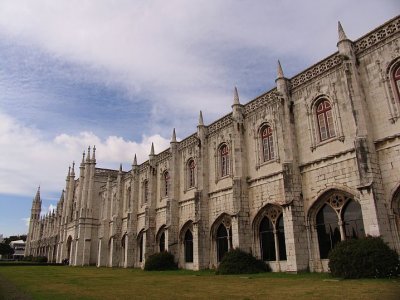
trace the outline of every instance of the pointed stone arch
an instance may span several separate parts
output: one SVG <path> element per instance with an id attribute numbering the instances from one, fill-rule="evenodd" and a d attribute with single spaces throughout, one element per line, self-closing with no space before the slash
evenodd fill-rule
<path id="1" fill-rule="evenodd" d="M 365 236 L 364 224 L 360 202 L 353 194 L 343 190 L 333 188 L 322 192 L 310 207 L 307 213 L 307 221 L 311 246 L 311 263 L 316 271 L 328 271 L 327 260 L 329 251 L 339 242 L 346 239 L 355 238 L 359 238 Z"/>
<path id="2" fill-rule="evenodd" d="M 167 251 L 166 238 L 166 226 L 164 223 L 159 229 L 157 232 L 156 237 L 156 248 L 157 246 L 156 252 L 160 252 Z"/>
<path id="3" fill-rule="evenodd" d="M 400 253 L 400 183 L 398 183 L 395 188 L 392 194 L 391 204 L 390 205 L 392 215 L 393 213 L 393 218 L 390 220 L 393 220 L 392 225 L 393 235 L 395 247 L 398 253 Z"/>
<path id="4" fill-rule="evenodd" d="M 187 220 L 181 227 L 179 231 L 179 257 L 178 261 L 180 266 L 186 269 L 193 269 L 194 253 L 194 237 L 193 220 Z"/>
<path id="5" fill-rule="evenodd" d="M 260 209 L 253 219 L 252 225 L 254 252 L 255 256 L 266 261 L 278 261 L 287 259 L 286 250 L 285 234 L 284 227 L 283 210 L 281 206 L 276 204 L 268 203 Z"/>
<path id="6" fill-rule="evenodd" d="M 212 224 L 210 233 L 211 235 L 211 251 L 210 256 L 213 265 L 218 265 L 222 259 L 225 253 L 232 249 L 232 216 L 226 213 L 222 213 Z"/>

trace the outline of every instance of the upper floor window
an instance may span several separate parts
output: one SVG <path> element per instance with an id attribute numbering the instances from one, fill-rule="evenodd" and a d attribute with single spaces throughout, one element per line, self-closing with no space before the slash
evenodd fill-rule
<path id="1" fill-rule="evenodd" d="M 229 173 L 229 151 L 227 145 L 226 146 L 225 144 L 220 147 L 220 163 L 221 173 L 221 177 L 227 176 Z"/>
<path id="2" fill-rule="evenodd" d="M 145 180 L 143 184 L 143 202 L 146 203 L 148 202 L 148 197 L 149 197 L 148 193 L 149 187 L 148 180 Z"/>
<path id="3" fill-rule="evenodd" d="M 262 128 L 261 133 L 262 146 L 263 158 L 263 162 L 265 162 L 274 159 L 275 154 L 274 151 L 273 135 L 272 128 L 268 125 L 266 125 Z"/>
<path id="4" fill-rule="evenodd" d="M 164 180 L 163 185 L 163 196 L 168 196 L 169 190 L 169 183 L 170 179 L 169 172 L 167 171 L 165 171 L 163 175 L 163 182 Z"/>
<path id="5" fill-rule="evenodd" d="M 188 174 L 188 188 L 194 187 L 195 185 L 195 161 L 192 159 L 190 159 L 187 164 Z"/>
<path id="6" fill-rule="evenodd" d="M 331 104 L 328 100 L 324 99 L 320 101 L 320 102 L 316 107 L 316 113 L 318 124 L 319 133 L 320 141 L 323 141 L 331 138 L 336 136 L 335 132 L 334 123 Z"/>
<path id="7" fill-rule="evenodd" d="M 400 100 L 400 64 L 399 64 L 394 68 L 393 73 L 393 80 L 396 91 L 396 94 L 399 100 Z"/>

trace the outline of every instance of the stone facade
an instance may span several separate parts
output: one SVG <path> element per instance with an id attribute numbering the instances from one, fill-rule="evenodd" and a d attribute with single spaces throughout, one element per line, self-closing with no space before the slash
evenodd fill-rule
<path id="1" fill-rule="evenodd" d="M 246 104 L 241 104 L 236 88 L 231 113 L 208 125 L 204 125 L 201 112 L 196 133 L 178 142 L 174 130 L 169 149 L 156 155 L 152 146 L 148 161 L 138 165 L 135 157 L 131 170 L 127 171 L 96 168 L 95 148 L 84 155 L 80 167 L 79 177 L 75 179 L 75 166 L 69 170 L 65 187 L 55 212 L 40 218 L 41 203 L 39 190 L 33 202 L 26 254 L 45 255 L 52 261 L 61 262 L 68 257 L 70 265 L 86 265 L 132 267 L 143 267 L 147 256 L 166 249 L 174 254 L 180 267 L 191 269 L 215 268 L 227 249 L 238 247 L 268 261 L 274 271 L 298 272 L 302 270 L 327 271 L 326 253 L 339 240 L 367 235 L 380 235 L 393 248 L 400 252 L 400 80 L 395 76 L 400 76 L 400 18 L 396 17 L 356 41 L 349 41 L 339 22 L 338 51 L 290 79 L 285 78 L 279 62 L 276 87 Z"/>

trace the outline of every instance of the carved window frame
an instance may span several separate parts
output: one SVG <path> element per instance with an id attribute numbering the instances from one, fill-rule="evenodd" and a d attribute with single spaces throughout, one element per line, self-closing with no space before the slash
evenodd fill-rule
<path id="1" fill-rule="evenodd" d="M 230 177 L 232 173 L 232 147 L 231 143 L 227 142 L 221 142 L 215 151 L 215 174 L 216 182 L 222 179 Z M 225 160 L 226 165 L 225 169 L 226 173 L 223 172 L 223 155 L 221 151 L 225 146 L 228 152 L 225 157 L 226 161 Z"/>
<path id="2" fill-rule="evenodd" d="M 325 94 L 321 94 L 313 98 L 310 105 L 306 105 L 309 132 L 311 143 L 311 151 L 313 151 L 318 147 L 337 140 L 344 142 L 344 137 L 340 113 L 336 97 L 330 97 Z M 329 137 L 323 140 L 321 139 L 319 123 L 318 118 L 317 109 L 320 104 L 326 101 L 328 101 L 330 105 L 330 110 L 332 114 L 333 124 L 333 128 L 335 132 L 335 136 Z"/>
<path id="3" fill-rule="evenodd" d="M 149 196 L 149 181 L 147 178 L 142 181 L 142 198 L 141 205 L 143 206 L 147 204 L 148 204 Z"/>
<path id="4" fill-rule="evenodd" d="M 272 120 L 267 120 L 269 121 L 264 121 L 259 124 L 258 123 L 257 129 L 255 133 L 256 147 L 256 161 L 257 159 L 256 165 L 256 169 L 259 169 L 261 166 L 280 161 L 279 156 L 278 137 L 278 133 L 276 124 L 277 123 Z M 275 156 L 268 160 L 264 160 L 264 151 L 262 135 L 262 130 L 266 127 L 270 127 L 272 132 L 272 140 L 274 151 L 274 155 Z"/>
<path id="5" fill-rule="evenodd" d="M 381 78 L 381 82 L 384 84 L 385 90 L 386 102 L 388 107 L 389 113 L 389 120 L 393 123 L 397 121 L 400 117 L 400 88 L 395 84 L 399 79 L 395 81 L 394 75 L 395 71 L 400 68 L 400 57 L 398 57 L 393 60 L 387 64 L 386 72 L 382 71 L 381 62 L 377 59 L 376 63 L 378 66 Z"/>
<path id="6" fill-rule="evenodd" d="M 194 157 L 191 157 L 186 161 L 185 166 L 185 184 L 186 190 L 189 190 L 195 188 L 197 183 L 196 172 L 197 166 Z"/>
<path id="7" fill-rule="evenodd" d="M 160 180 L 160 200 L 164 199 L 169 197 L 171 185 L 170 177 L 170 173 L 168 169 L 166 169 L 161 173 Z M 168 176 L 168 178 L 165 177 Z"/>

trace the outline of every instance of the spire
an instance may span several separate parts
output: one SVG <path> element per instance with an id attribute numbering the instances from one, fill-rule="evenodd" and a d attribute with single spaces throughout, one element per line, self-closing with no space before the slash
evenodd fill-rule
<path id="1" fill-rule="evenodd" d="M 35 202 L 40 202 L 41 201 L 40 196 L 40 184 L 37 191 L 37 192 L 34 199 Z"/>
<path id="2" fill-rule="evenodd" d="M 150 156 L 154 156 L 154 145 L 152 141 Z"/>
<path id="3" fill-rule="evenodd" d="M 122 163 L 120 163 L 119 169 L 119 173 L 122 173 Z"/>
<path id="4" fill-rule="evenodd" d="M 70 165 L 68 169 L 68 173 L 67 177 L 70 177 L 71 170 L 71 166 Z"/>
<path id="5" fill-rule="evenodd" d="M 81 164 L 84 164 L 85 160 L 85 151 L 83 151 L 82 156 L 82 160 Z"/>
<path id="6" fill-rule="evenodd" d="M 284 75 L 282 67 L 280 62 L 278 59 L 277 72 L 277 79 L 282 78 L 284 78 Z"/>
<path id="7" fill-rule="evenodd" d="M 240 105 L 238 91 L 236 85 L 234 88 L 234 100 L 233 104 L 236 105 Z"/>
<path id="8" fill-rule="evenodd" d="M 338 34 L 339 42 L 345 40 L 347 40 L 348 39 L 346 35 L 340 22 L 339 20 L 338 23 Z"/>
<path id="9" fill-rule="evenodd" d="M 91 147 L 89 145 L 88 147 L 88 152 L 86 160 L 88 162 L 90 162 L 90 151 Z"/>
<path id="10" fill-rule="evenodd" d="M 93 148 L 92 159 L 94 162 L 96 160 L 95 156 L 96 146 L 94 144 Z"/>
<path id="11" fill-rule="evenodd" d="M 135 153 L 133 162 L 132 166 L 137 166 L 137 157 Z"/>
<path id="12" fill-rule="evenodd" d="M 75 173 L 74 169 L 75 163 L 73 160 L 71 172 L 71 177 L 75 177 Z"/>
<path id="13" fill-rule="evenodd" d="M 200 109 L 199 117 L 198 126 L 204 126 L 203 115 L 202 116 L 202 112 Z"/>
<path id="14" fill-rule="evenodd" d="M 64 189 L 63 189 L 60 197 L 59 202 L 63 202 L 64 200 Z"/>
<path id="15" fill-rule="evenodd" d="M 176 137 L 175 127 L 173 130 L 171 142 L 177 142 Z"/>

